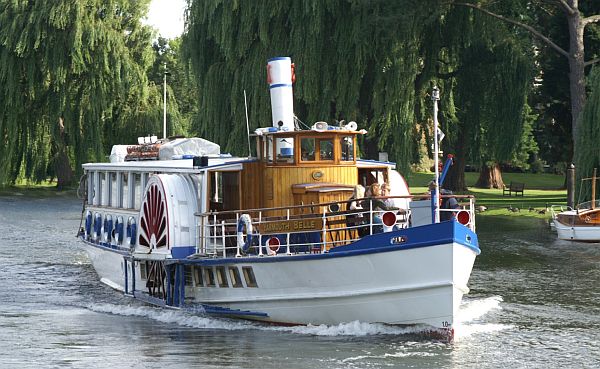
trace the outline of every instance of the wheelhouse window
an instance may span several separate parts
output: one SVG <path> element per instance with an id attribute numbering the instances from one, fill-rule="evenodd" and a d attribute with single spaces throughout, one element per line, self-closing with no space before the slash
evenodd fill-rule
<path id="1" fill-rule="evenodd" d="M 354 155 L 354 140 L 353 136 L 343 136 L 341 142 L 341 160 L 344 161 L 353 161 L 355 160 Z"/>
<path id="2" fill-rule="evenodd" d="M 294 139 L 291 137 L 278 137 L 275 139 L 277 144 L 276 151 L 277 163 L 294 163 Z"/>
<path id="3" fill-rule="evenodd" d="M 319 142 L 319 159 L 322 160 L 333 160 L 334 158 L 334 149 L 333 140 L 331 139 L 320 139 Z"/>
<path id="4" fill-rule="evenodd" d="M 315 138 L 301 138 L 301 160 L 304 161 L 313 161 L 316 159 L 315 156 Z"/>

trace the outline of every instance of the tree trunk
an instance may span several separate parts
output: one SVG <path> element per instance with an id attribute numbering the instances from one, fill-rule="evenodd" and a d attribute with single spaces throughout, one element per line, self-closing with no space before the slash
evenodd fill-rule
<path id="1" fill-rule="evenodd" d="M 490 166 L 483 164 L 480 171 L 480 175 L 476 184 L 475 183 L 475 187 L 482 188 L 496 188 L 500 189 L 504 187 L 504 184 L 500 167 L 498 163 L 494 163 Z"/>
<path id="2" fill-rule="evenodd" d="M 569 78 L 571 101 L 572 127 L 572 138 L 574 151 L 573 156 L 576 156 L 578 133 L 578 121 L 586 101 L 585 82 L 584 57 L 585 57 L 583 40 L 584 30 L 581 15 L 579 11 L 575 11 L 573 14 L 567 15 L 569 33 L 570 37 L 569 64 L 570 69 Z"/>
<path id="3" fill-rule="evenodd" d="M 74 176 L 70 163 L 65 142 L 65 131 L 62 117 L 58 120 L 59 129 L 59 133 L 53 142 L 54 154 L 55 152 L 54 161 L 55 172 L 57 179 L 57 189 L 62 190 L 67 186 L 73 184 Z"/>
<path id="4" fill-rule="evenodd" d="M 465 167 L 467 155 L 467 137 L 469 137 L 469 129 L 463 125 L 458 129 L 457 140 L 454 145 L 454 163 L 450 169 L 444 181 L 443 188 L 458 193 L 469 191 L 465 182 Z"/>

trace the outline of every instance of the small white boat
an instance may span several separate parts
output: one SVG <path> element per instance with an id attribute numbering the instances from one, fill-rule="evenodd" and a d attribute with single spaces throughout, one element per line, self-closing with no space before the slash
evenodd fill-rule
<path id="1" fill-rule="evenodd" d="M 80 232 L 80 237 L 102 282 L 131 296 L 157 305 L 207 314 L 221 315 L 288 325 L 305 324 L 335 324 L 354 321 L 423 326 L 452 335 L 455 317 L 462 298 L 469 290 L 467 285 L 476 256 L 480 251 L 475 231 L 473 197 L 458 197 L 463 203 L 462 210 L 453 210 L 452 220 L 440 222 L 438 202 L 411 196 L 403 177 L 395 171 L 393 163 L 356 159 L 356 137 L 367 132 L 357 130 L 355 122 L 338 128 L 317 121 L 310 130 L 295 130 L 291 102 L 290 58 L 276 58 L 269 61 L 274 126 L 255 130 L 258 157 L 238 158 L 220 154 L 217 145 L 201 139 L 159 140 L 155 138 L 141 139 L 139 144 L 112 150 L 114 162 L 83 164 L 86 175 L 85 225 Z M 356 184 L 391 183 L 392 196 L 349 200 Z M 397 206 L 382 210 L 376 206 L 383 200 L 391 200 Z M 359 209 L 348 206 L 354 200 L 363 204 Z"/>
<path id="2" fill-rule="evenodd" d="M 586 242 L 600 242 L 600 202 L 595 199 L 596 185 L 596 170 L 594 167 L 593 175 L 591 179 L 592 187 L 592 200 L 578 204 L 575 209 L 555 205 L 551 207 L 551 214 L 553 223 L 559 239 Z M 591 180 L 586 178 L 581 181 Z"/>

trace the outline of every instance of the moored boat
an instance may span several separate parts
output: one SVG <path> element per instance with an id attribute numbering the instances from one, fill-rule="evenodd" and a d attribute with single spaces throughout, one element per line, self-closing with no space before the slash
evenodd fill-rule
<path id="1" fill-rule="evenodd" d="M 419 197 L 412 196 L 403 177 L 396 171 L 393 163 L 357 159 L 356 138 L 367 131 L 358 131 L 355 123 L 334 127 L 319 121 L 308 130 L 296 130 L 291 99 L 292 71 L 290 58 L 274 58 L 269 61 L 269 77 L 273 110 L 273 127 L 258 128 L 254 133 L 258 156 L 243 158 L 220 154 L 218 145 L 199 139 L 141 139 L 138 145 L 113 150 L 114 162 L 83 164 L 86 175 L 85 224 L 79 234 L 101 281 L 131 296 L 157 305 L 202 313 L 256 320 L 279 324 L 334 324 L 353 321 L 424 326 L 452 334 L 455 316 L 467 286 L 475 258 L 480 252 L 475 226 L 474 199 L 469 196 L 455 196 L 462 204 L 461 209 L 440 209 L 437 192 Z M 392 190 L 388 196 L 352 197 L 358 186 L 377 188 L 380 183 L 388 183 Z M 449 221 L 440 221 L 440 213 L 450 214 Z M 441 183 L 436 167 L 436 183 Z"/>
<path id="2" fill-rule="evenodd" d="M 553 224 L 559 239 L 584 242 L 600 242 L 600 203 L 596 198 L 596 168 L 594 168 L 592 179 L 586 178 L 581 181 L 591 180 L 591 201 L 582 202 L 573 209 L 569 208 L 565 209 L 560 206 L 551 206 L 551 213 Z"/>

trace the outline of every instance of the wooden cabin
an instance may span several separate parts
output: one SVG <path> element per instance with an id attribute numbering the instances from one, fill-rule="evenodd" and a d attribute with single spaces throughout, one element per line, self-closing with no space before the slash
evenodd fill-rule
<path id="1" fill-rule="evenodd" d="M 387 181 L 389 166 L 379 162 L 368 162 L 357 164 L 356 139 L 361 132 L 345 130 L 307 130 L 290 132 L 278 131 L 256 135 L 257 160 L 244 162 L 242 172 L 213 170 L 209 183 L 209 211 L 287 207 L 297 205 L 306 205 L 348 200 L 351 196 L 356 185 L 361 184 L 366 187 L 372 183 Z M 313 208 L 310 213 L 320 213 L 322 209 Z"/>

